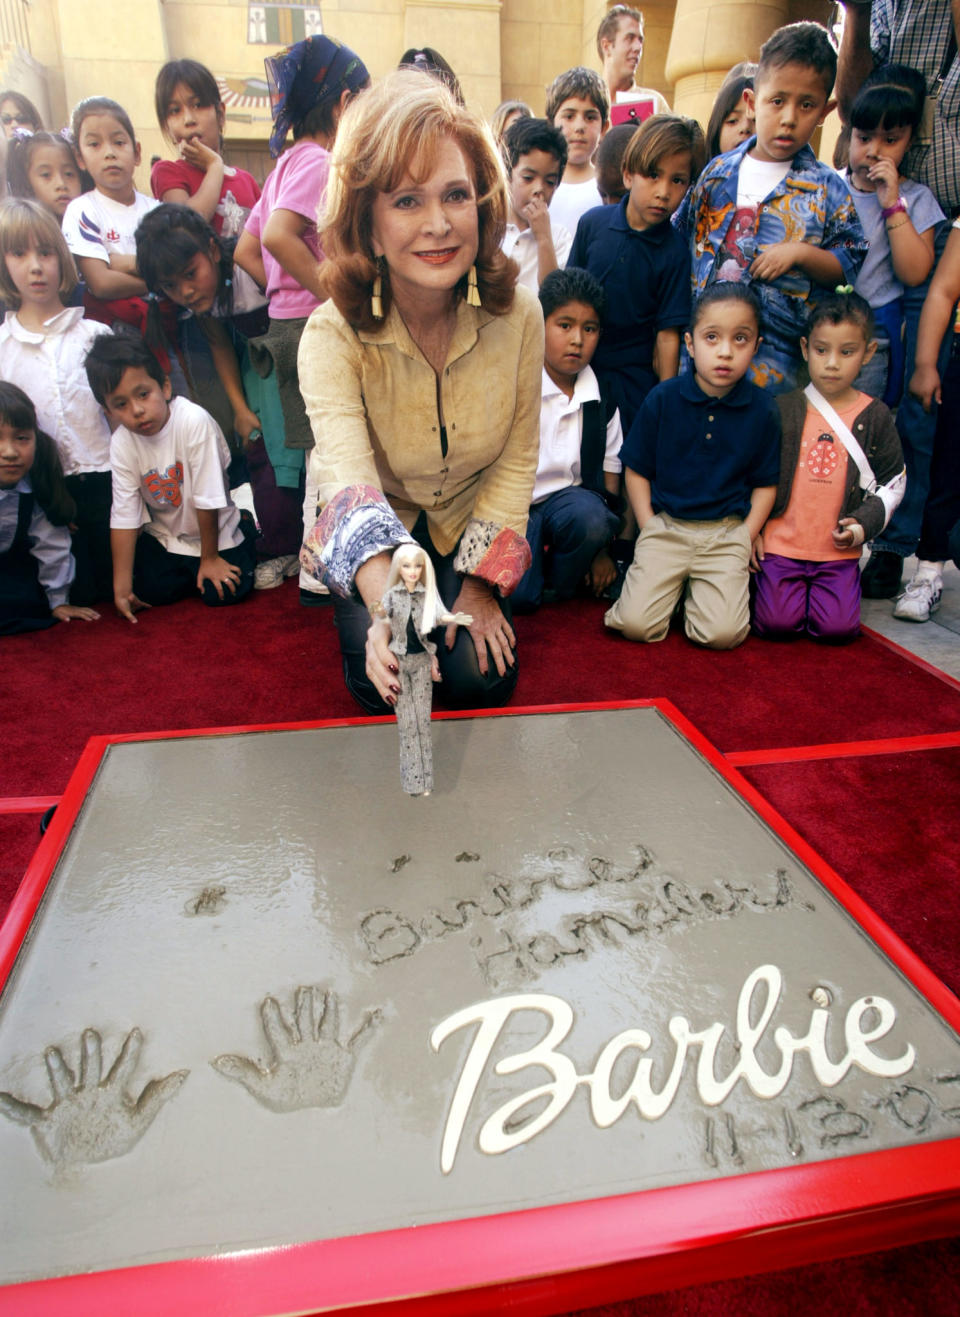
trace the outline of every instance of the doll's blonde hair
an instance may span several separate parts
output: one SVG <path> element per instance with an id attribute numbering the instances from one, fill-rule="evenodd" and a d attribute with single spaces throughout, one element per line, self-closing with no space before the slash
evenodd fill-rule
<path id="1" fill-rule="evenodd" d="M 439 594 L 436 583 L 435 571 L 430 557 L 419 544 L 407 542 L 401 545 L 394 551 L 384 593 L 402 582 L 401 567 L 408 563 L 418 563 L 422 568 L 421 581 L 425 594 L 422 625 L 423 633 L 427 634 L 439 624 L 449 621 L 452 617 Z"/>

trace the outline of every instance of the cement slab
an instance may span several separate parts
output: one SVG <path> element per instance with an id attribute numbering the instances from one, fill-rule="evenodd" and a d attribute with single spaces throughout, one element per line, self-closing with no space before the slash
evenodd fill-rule
<path id="1" fill-rule="evenodd" d="M 960 1107 L 960 1038 L 781 838 L 656 707 L 434 721 L 438 790 L 429 800 L 405 797 L 398 782 L 396 727 L 389 724 L 131 741 L 106 749 L 0 1001 L 0 1283 L 20 1282 L 391 1231 L 684 1185 L 953 1139 Z"/>

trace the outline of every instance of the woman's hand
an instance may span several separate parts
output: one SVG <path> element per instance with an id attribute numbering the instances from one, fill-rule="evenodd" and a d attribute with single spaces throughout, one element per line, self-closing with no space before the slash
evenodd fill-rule
<path id="1" fill-rule="evenodd" d="M 377 690 L 382 699 L 391 706 L 395 706 L 400 690 L 398 679 L 399 669 L 396 656 L 389 648 L 391 629 L 389 621 L 384 617 L 374 617 L 367 633 L 365 649 L 366 663 L 366 674 Z"/>
<path id="2" fill-rule="evenodd" d="M 472 624 L 468 627 L 477 652 L 479 671 L 486 676 L 488 669 L 488 648 L 499 676 L 504 677 L 507 667 L 513 667 L 515 636 L 513 630 L 493 596 L 491 587 L 477 578 L 465 577 L 459 594 L 450 612 L 465 612 L 472 615 Z M 447 650 L 452 649 L 456 638 L 456 625 L 452 623 L 446 627 L 445 640 Z"/>

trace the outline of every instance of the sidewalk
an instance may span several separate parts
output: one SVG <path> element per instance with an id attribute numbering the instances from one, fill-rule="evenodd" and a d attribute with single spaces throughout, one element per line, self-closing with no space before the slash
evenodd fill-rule
<path id="1" fill-rule="evenodd" d="M 861 618 L 864 625 L 960 681 L 960 572 L 952 562 L 947 562 L 943 575 L 943 593 L 940 607 L 927 623 L 912 623 L 892 618 L 893 600 L 862 600 Z M 912 578 L 916 565 L 916 558 L 906 560 L 904 575 L 904 585 Z"/>

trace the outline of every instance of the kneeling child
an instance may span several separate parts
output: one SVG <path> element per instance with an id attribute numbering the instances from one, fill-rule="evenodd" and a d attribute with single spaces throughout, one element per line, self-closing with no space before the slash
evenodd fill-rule
<path id="1" fill-rule="evenodd" d="M 205 603 L 215 606 L 235 603 L 252 590 L 255 558 L 252 542 L 230 497 L 226 476 L 230 455 L 220 427 L 205 410 L 182 396 L 171 399 L 171 384 L 150 350 L 139 337 L 99 335 L 85 359 L 89 386 L 114 427 L 110 455 L 113 484 L 111 543 L 114 568 L 114 604 L 121 615 L 135 623 L 137 610 L 156 604 L 171 603 L 199 590 Z"/>
<path id="2" fill-rule="evenodd" d="M 725 650 L 741 644 L 749 630 L 749 574 L 755 541 L 773 505 L 780 462 L 780 421 L 774 398 L 745 378 L 759 341 L 759 303 L 755 292 L 746 283 L 717 281 L 697 301 L 685 340 L 694 370 L 655 386 L 644 402 L 621 450 L 627 493 L 641 531 L 620 597 L 605 615 L 605 623 L 629 638 L 651 642 L 665 639 L 675 607 L 683 597 L 686 634 L 694 643 Z"/>

